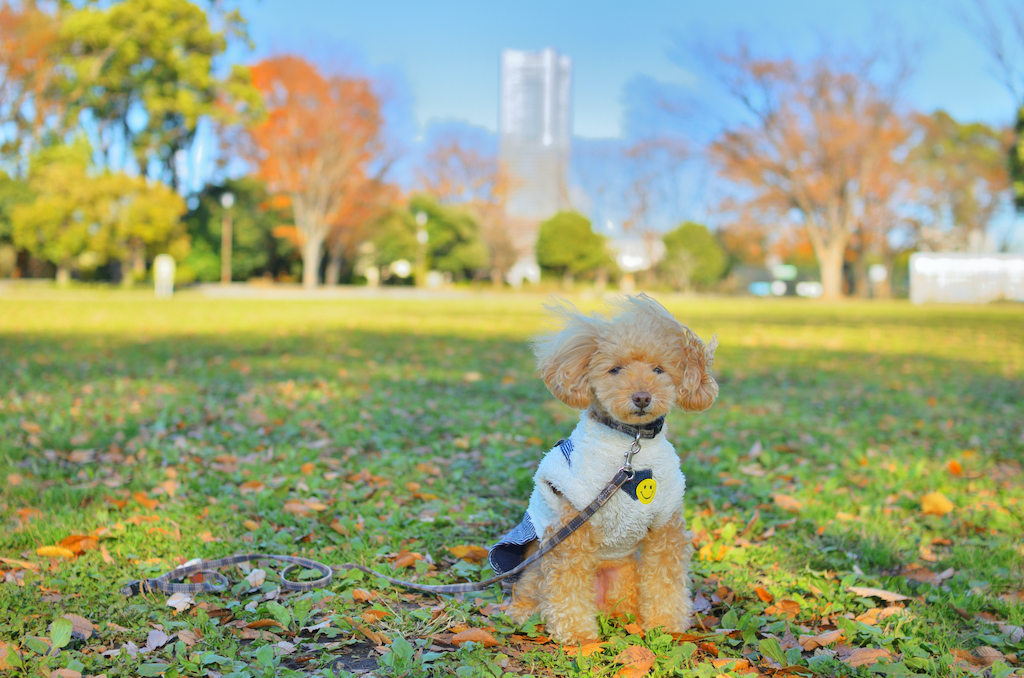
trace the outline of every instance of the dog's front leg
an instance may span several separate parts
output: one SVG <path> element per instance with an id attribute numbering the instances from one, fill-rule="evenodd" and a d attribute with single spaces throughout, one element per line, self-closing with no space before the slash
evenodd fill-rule
<path id="1" fill-rule="evenodd" d="M 552 637 L 564 644 L 587 643 L 598 639 L 595 581 L 598 564 L 597 551 L 600 541 L 590 523 L 582 526 L 540 561 L 543 577 L 540 599 L 540 612 Z M 562 512 L 562 520 L 550 529 L 548 537 L 554 534 L 577 513 L 567 502 Z"/>
<path id="2" fill-rule="evenodd" d="M 689 570 L 693 550 L 691 533 L 687 532 L 685 520 L 681 509 L 663 526 L 649 531 L 642 544 L 641 562 L 639 575 L 640 579 L 639 614 L 641 626 L 646 629 L 662 626 L 668 632 L 682 632 L 692 625 L 692 599 L 689 588 Z"/>

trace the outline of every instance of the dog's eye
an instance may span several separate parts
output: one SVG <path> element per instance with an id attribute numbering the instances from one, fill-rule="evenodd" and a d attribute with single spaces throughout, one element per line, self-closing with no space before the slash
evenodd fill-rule
<path id="1" fill-rule="evenodd" d="M 610 374 L 617 375 L 620 371 L 623 368 L 619 367 L 615 367 L 610 370 L 609 371 Z"/>
<path id="2" fill-rule="evenodd" d="M 664 373 L 664 370 L 663 369 L 659 367 L 655 367 L 653 370 L 655 374 L 660 374 Z"/>

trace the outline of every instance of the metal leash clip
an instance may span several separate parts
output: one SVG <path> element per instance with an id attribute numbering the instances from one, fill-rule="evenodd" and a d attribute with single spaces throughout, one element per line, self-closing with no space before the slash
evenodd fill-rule
<path id="1" fill-rule="evenodd" d="M 635 475 L 635 472 L 631 465 L 631 460 L 641 449 L 641 445 L 640 441 L 641 437 L 641 431 L 638 427 L 634 440 L 629 448 L 624 454 L 625 464 L 619 469 L 626 473 L 628 479 L 632 480 Z"/>

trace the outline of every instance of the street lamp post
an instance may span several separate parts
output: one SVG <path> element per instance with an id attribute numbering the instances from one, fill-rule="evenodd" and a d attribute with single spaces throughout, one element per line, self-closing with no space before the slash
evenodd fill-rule
<path id="1" fill-rule="evenodd" d="M 415 218 L 418 228 L 416 236 L 418 246 L 417 250 L 416 283 L 417 288 L 426 286 L 426 253 L 429 236 L 425 226 L 429 217 L 424 211 L 418 211 Z"/>
<path id="2" fill-rule="evenodd" d="M 232 219 L 231 210 L 235 201 L 234 193 L 226 192 L 220 196 L 220 203 L 224 210 L 222 220 L 221 265 L 221 285 L 227 285 L 231 284 L 232 270 Z"/>

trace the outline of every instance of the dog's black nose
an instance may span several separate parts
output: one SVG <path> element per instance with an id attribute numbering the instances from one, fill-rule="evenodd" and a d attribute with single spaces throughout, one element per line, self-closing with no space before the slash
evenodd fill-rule
<path id="1" fill-rule="evenodd" d="M 647 392 L 637 392 L 632 395 L 632 401 L 638 408 L 642 409 L 650 405 L 651 401 L 651 394 Z"/>

